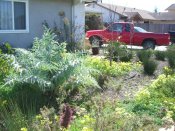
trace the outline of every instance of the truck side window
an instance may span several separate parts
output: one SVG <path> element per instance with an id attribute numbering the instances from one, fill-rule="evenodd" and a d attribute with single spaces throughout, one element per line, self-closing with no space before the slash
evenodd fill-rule
<path id="1" fill-rule="evenodd" d="M 125 24 L 125 30 L 126 32 L 130 32 L 131 29 L 130 24 Z"/>
<path id="2" fill-rule="evenodd" d="M 122 29 L 123 25 L 118 23 L 117 24 L 113 24 L 112 26 L 112 30 L 118 32 L 122 32 Z"/>

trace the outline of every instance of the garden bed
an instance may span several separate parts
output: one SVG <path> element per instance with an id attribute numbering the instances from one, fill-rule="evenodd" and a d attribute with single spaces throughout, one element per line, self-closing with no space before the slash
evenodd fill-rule
<path id="1" fill-rule="evenodd" d="M 42 39 L 35 39 L 32 50 L 19 49 L 15 50 L 15 54 L 9 55 L 5 54 L 1 54 L 0 78 L 0 130 L 9 131 L 17 130 L 26 131 L 39 131 L 43 130 L 54 131 L 61 131 L 65 130 L 72 131 L 99 131 L 104 130 L 108 131 L 117 130 L 121 131 L 124 130 L 128 131 L 133 130 L 157 130 L 161 127 L 170 126 L 174 124 L 175 116 L 175 92 L 174 88 L 175 82 L 174 68 L 175 62 L 171 57 L 167 57 L 164 61 L 154 59 L 165 57 L 162 52 L 157 53 L 157 57 L 153 51 L 144 51 L 139 53 L 136 51 L 129 52 L 125 47 L 120 48 L 117 43 L 107 50 L 100 51 L 108 54 L 105 56 L 92 56 L 79 53 L 66 52 L 66 43 L 59 43 L 54 40 L 54 36 L 49 29 L 45 31 Z M 112 55 L 107 51 L 115 48 Z M 171 68 L 168 66 L 171 61 Z M 147 69 L 145 63 L 148 63 Z M 151 63 L 154 68 L 150 67 Z M 151 57 L 150 53 L 153 53 Z M 139 59 L 143 61 L 141 63 Z M 152 72 L 148 72 L 150 69 Z"/>

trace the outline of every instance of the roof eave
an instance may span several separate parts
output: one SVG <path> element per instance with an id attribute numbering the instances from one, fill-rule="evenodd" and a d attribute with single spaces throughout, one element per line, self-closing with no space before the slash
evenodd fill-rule
<path id="1" fill-rule="evenodd" d="M 81 2 L 90 3 L 97 3 L 97 0 L 81 0 Z"/>
<path id="2" fill-rule="evenodd" d="M 119 15 L 123 17 L 126 17 L 127 19 L 128 16 L 120 13 L 111 9 L 104 6 L 100 4 L 96 3 L 97 5 L 102 7 L 108 10 L 118 14 Z"/>

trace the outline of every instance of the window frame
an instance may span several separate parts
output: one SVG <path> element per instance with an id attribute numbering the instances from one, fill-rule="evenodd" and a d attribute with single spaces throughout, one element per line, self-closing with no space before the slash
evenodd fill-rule
<path id="1" fill-rule="evenodd" d="M 27 0 L 3 0 L 6 1 L 11 1 L 12 3 L 12 28 L 14 29 L 8 30 L 0 30 L 0 33 L 29 33 L 29 1 Z M 14 14 L 14 2 L 21 2 L 25 3 L 26 17 L 25 19 L 26 23 L 25 22 L 26 26 L 26 29 L 22 30 L 15 30 Z"/>

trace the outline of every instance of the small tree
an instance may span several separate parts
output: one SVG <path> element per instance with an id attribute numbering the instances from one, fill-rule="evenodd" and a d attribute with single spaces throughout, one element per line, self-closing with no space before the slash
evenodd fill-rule
<path id="1" fill-rule="evenodd" d="M 87 14 L 85 18 L 86 26 L 86 31 L 89 30 L 93 30 L 102 29 L 102 22 L 100 16 L 101 15 L 95 14 Z"/>

